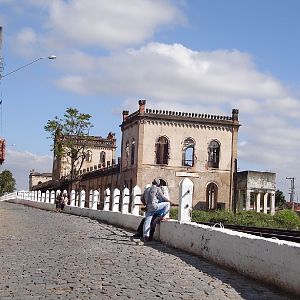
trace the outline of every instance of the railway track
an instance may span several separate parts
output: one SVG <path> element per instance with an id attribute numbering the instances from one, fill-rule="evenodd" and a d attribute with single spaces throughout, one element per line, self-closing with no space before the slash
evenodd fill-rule
<path id="1" fill-rule="evenodd" d="M 203 222 L 197 222 L 198 224 L 202 224 L 217 227 L 217 226 L 222 227 L 233 230 L 250 234 L 267 238 L 271 238 L 288 241 L 299 243 L 300 243 L 300 231 L 292 230 L 275 229 L 271 228 L 264 228 L 247 226 L 235 225 L 229 225 L 221 223 Z"/>

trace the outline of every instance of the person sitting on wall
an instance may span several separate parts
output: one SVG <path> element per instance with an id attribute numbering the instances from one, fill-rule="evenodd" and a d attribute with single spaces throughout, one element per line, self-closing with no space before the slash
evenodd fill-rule
<path id="1" fill-rule="evenodd" d="M 158 179 L 154 179 L 151 186 L 148 191 L 145 201 L 146 205 L 146 212 L 144 224 L 143 229 L 143 239 L 145 242 L 150 241 L 150 232 L 151 222 L 155 214 L 159 214 L 162 221 L 163 220 L 164 220 L 165 215 L 169 212 L 170 208 L 170 204 L 173 203 L 167 197 L 163 195 L 162 189 L 160 187 L 160 180 Z"/>
<path id="2" fill-rule="evenodd" d="M 155 230 L 156 224 L 160 221 L 160 217 L 161 217 L 159 213 L 155 213 L 152 218 L 150 227 L 150 231 L 149 240 L 152 240 Z M 148 193 L 150 189 L 151 185 L 149 184 L 147 184 L 143 193 L 141 196 L 141 201 L 143 205 L 142 209 L 140 210 L 145 211 L 146 211 L 146 204 L 148 196 Z M 143 236 L 143 228 L 145 220 L 145 218 L 143 218 L 138 227 L 136 234 L 133 235 L 133 238 L 142 238 Z"/>

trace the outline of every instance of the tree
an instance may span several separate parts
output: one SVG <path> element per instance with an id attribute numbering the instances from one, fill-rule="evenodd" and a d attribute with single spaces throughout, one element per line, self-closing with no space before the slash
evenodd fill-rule
<path id="1" fill-rule="evenodd" d="M 63 119 L 61 119 L 56 116 L 54 120 L 48 120 L 47 124 L 45 125 L 44 129 L 51 134 L 51 137 L 54 141 L 53 147 L 54 155 L 55 159 L 60 159 L 63 157 L 70 166 L 70 179 L 73 180 L 76 178 L 88 153 L 87 146 L 89 138 L 89 131 L 93 126 L 90 121 L 91 115 L 87 114 L 81 113 L 75 108 L 67 108 Z"/>
<path id="2" fill-rule="evenodd" d="M 279 208 L 284 208 L 285 204 L 286 204 L 285 197 L 283 194 L 283 192 L 279 190 L 276 190 L 275 195 L 275 206 Z"/>
<path id="3" fill-rule="evenodd" d="M 5 170 L 0 173 L 0 196 L 1 196 L 6 193 L 10 193 L 14 191 L 15 191 L 15 187 L 16 183 L 15 179 L 14 179 L 12 174 L 9 170 Z"/>

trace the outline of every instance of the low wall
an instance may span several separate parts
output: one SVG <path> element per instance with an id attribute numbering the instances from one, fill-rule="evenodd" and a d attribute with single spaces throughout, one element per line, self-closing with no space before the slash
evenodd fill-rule
<path id="1" fill-rule="evenodd" d="M 204 225 L 193 223 L 181 223 L 173 220 L 159 224 L 156 234 L 156 238 L 165 243 L 171 246 L 205 258 L 222 266 L 227 267 L 254 279 L 270 284 L 274 285 L 294 294 L 300 295 L 300 287 L 299 283 L 300 273 L 300 245 L 296 243 L 258 237 L 251 235 L 234 231 L 228 229 L 214 228 Z M 66 206 L 64 210 L 66 213 L 93 218 L 114 225 L 134 230 L 135 231 L 143 217 L 129 214 L 123 214 L 119 212 L 92 210 L 93 209 Z M 38 202 L 26 200 L 15 199 L 9 201 L 48 210 L 55 210 L 55 204 Z"/>

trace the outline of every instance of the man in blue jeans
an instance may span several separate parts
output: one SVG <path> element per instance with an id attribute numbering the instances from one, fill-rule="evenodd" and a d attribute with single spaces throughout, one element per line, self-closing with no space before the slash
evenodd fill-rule
<path id="1" fill-rule="evenodd" d="M 167 214 L 170 209 L 170 207 L 171 201 L 163 195 L 163 193 L 160 187 L 160 180 L 158 179 L 154 179 L 146 197 L 146 208 L 147 208 L 145 216 L 145 220 L 143 228 L 143 238 L 145 242 L 149 241 L 150 231 L 150 226 L 152 218 L 154 214 L 159 215 L 163 218 Z"/>

